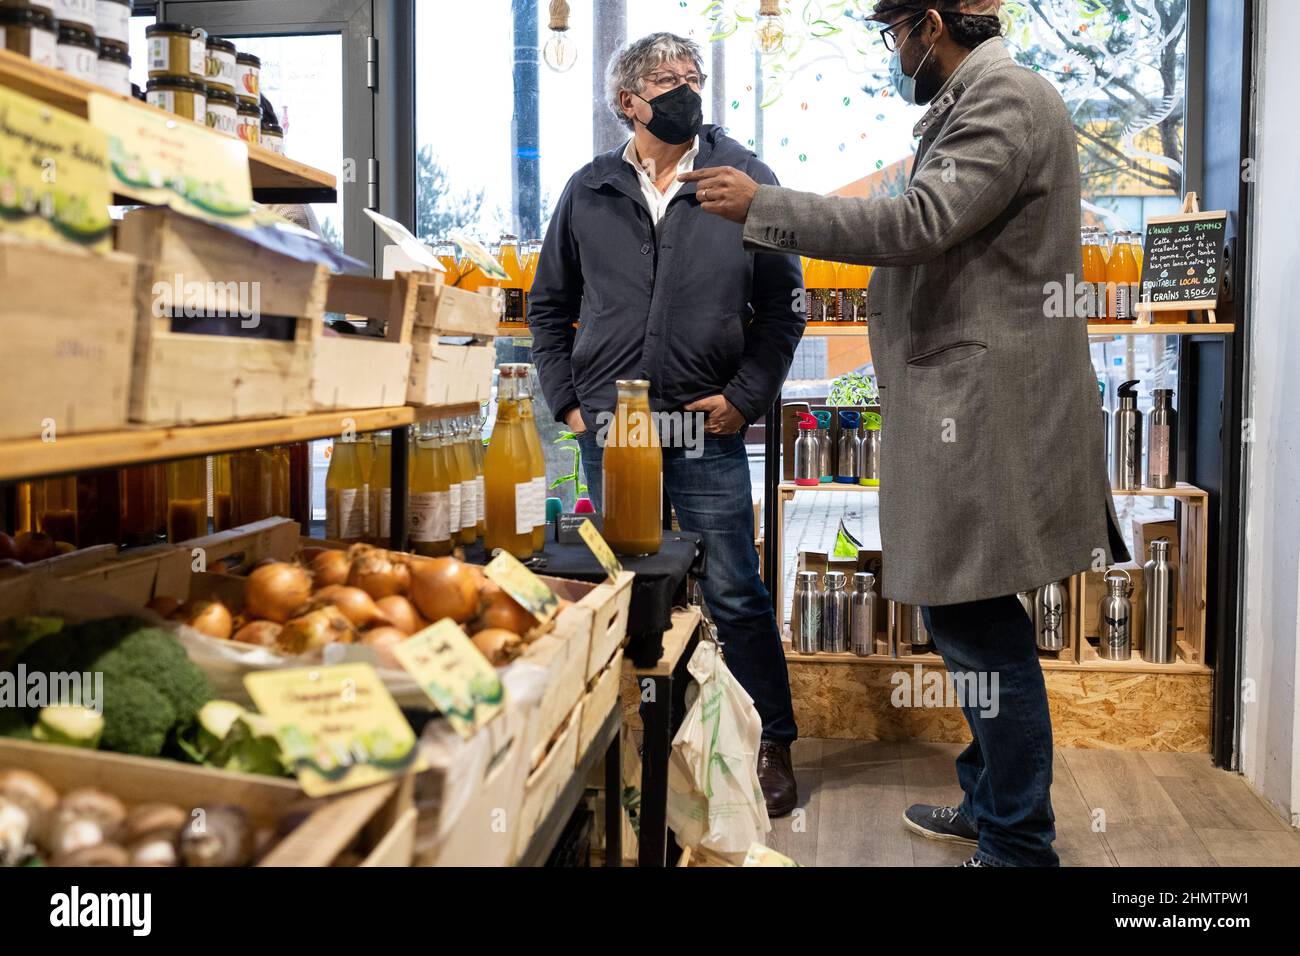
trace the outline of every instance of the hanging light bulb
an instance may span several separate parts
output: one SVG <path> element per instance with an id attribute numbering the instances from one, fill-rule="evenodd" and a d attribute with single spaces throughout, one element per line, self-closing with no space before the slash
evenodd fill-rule
<path id="1" fill-rule="evenodd" d="M 564 0 L 551 0 L 549 9 L 550 15 L 549 27 L 552 32 L 543 48 L 543 60 L 549 68 L 558 73 L 567 72 L 577 60 L 577 45 L 570 36 L 568 30 L 569 4 Z"/>
<path id="2" fill-rule="evenodd" d="M 778 53 L 783 49 L 786 37 L 785 28 L 779 6 L 779 0 L 760 0 L 758 20 L 754 37 L 754 50 L 762 55 L 772 55 Z"/>

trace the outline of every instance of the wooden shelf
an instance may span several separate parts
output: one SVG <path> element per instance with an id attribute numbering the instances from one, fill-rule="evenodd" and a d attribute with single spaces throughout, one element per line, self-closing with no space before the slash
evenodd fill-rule
<path id="1" fill-rule="evenodd" d="M 300 442 L 340 435 L 349 419 L 357 432 L 367 432 L 409 425 L 430 418 L 479 412 L 477 402 L 463 405 L 418 407 L 402 406 L 376 409 L 331 411 L 289 417 L 192 426 L 154 427 L 144 426 L 117 431 L 66 436 L 49 443 L 35 438 L 0 442 L 0 481 L 5 481 L 191 457 L 242 449 Z"/>
<path id="2" fill-rule="evenodd" d="M 1131 490 L 1111 489 L 1112 496 L 1121 497 L 1147 496 L 1152 497 L 1162 496 L 1173 497 L 1202 498 L 1208 497 L 1208 492 L 1189 484 L 1180 482 L 1174 488 L 1160 489 L 1147 487 Z M 799 485 L 792 481 L 781 481 L 778 485 L 778 492 L 789 495 L 798 492 L 858 492 L 879 493 L 880 485 L 870 486 L 841 483 L 820 483 L 816 485 Z"/>
<path id="3" fill-rule="evenodd" d="M 141 109 L 157 112 L 157 108 L 133 98 L 121 96 L 95 84 L 82 81 L 56 70 L 35 64 L 26 57 L 6 50 L 0 50 L 0 85 L 16 91 L 84 119 L 87 115 L 89 94 L 99 93 L 127 101 Z M 248 146 L 250 173 L 256 200 L 263 202 L 335 202 L 337 197 L 335 176 L 311 167 L 257 146 Z M 226 135 L 211 130 L 212 137 Z M 192 122 L 178 117 L 178 122 Z"/>
<path id="4" fill-rule="evenodd" d="M 1235 325 L 1222 323 L 1185 323 L 1131 324 L 1089 323 L 1088 328 L 1089 336 L 1144 335 L 1156 335 L 1232 334 L 1235 330 Z M 868 334 L 867 323 L 807 323 L 804 335 L 815 336 L 855 336 Z"/>
<path id="5" fill-rule="evenodd" d="M 497 331 L 498 337 L 527 337 L 531 338 L 532 333 L 529 327 L 526 323 L 499 323 Z"/>
<path id="6" fill-rule="evenodd" d="M 858 484 L 836 483 L 820 483 L 816 485 L 799 485 L 792 481 L 781 481 L 778 486 L 778 491 L 783 493 L 806 492 L 879 492 L 879 485 L 869 486 Z"/>
<path id="7" fill-rule="evenodd" d="M 1096 659 L 1080 661 L 1060 660 L 1040 656 L 1040 664 L 1046 670 L 1081 672 L 1105 672 L 1117 674 L 1212 674 L 1212 669 L 1207 666 L 1180 660 L 1167 664 L 1152 664 L 1143 660 L 1136 652 L 1131 660 L 1119 662 Z M 931 652 L 905 657 L 892 657 L 878 654 L 860 656 L 849 653 L 829 653 L 803 654 L 793 651 L 787 642 L 783 644 L 787 662 L 899 668 L 908 668 L 916 664 L 941 668 L 945 665 L 939 654 Z"/>

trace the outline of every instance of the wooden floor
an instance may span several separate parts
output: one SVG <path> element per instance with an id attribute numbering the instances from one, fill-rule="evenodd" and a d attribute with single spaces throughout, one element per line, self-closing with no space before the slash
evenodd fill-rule
<path id="1" fill-rule="evenodd" d="M 1300 834 L 1288 827 L 1250 790 L 1240 776 L 1213 768 L 1208 755 L 1056 749 L 1052 793 L 1058 836 L 1055 845 L 1063 866 L 1300 866 Z M 962 746 L 937 743 L 810 739 L 797 741 L 793 753 L 800 794 L 799 812 L 773 822 L 769 845 L 806 866 L 952 866 L 969 857 L 971 848 L 950 846 L 913 835 L 900 823 L 904 808 L 913 803 L 953 804 L 961 798 L 952 761 Z"/>

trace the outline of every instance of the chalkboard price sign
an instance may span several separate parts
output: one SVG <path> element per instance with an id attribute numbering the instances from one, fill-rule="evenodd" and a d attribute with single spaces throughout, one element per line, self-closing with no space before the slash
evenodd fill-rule
<path id="1" fill-rule="evenodd" d="M 1220 288 L 1226 217 L 1226 211 L 1191 213 L 1153 218 L 1148 221 L 1138 310 L 1146 312 L 1180 310 L 1216 310 Z"/>

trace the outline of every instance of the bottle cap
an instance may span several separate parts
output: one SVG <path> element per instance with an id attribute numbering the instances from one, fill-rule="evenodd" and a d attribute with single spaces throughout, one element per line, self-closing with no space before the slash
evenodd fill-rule
<path id="1" fill-rule="evenodd" d="M 861 571 L 863 572 L 855 572 L 853 576 L 853 584 L 856 590 L 866 590 L 871 589 L 874 585 L 874 575 L 870 572 Z"/>
<path id="2" fill-rule="evenodd" d="M 844 572 L 830 570 L 825 573 L 825 585 L 827 590 L 841 589 L 845 586 L 846 576 Z"/>
<path id="3" fill-rule="evenodd" d="M 829 428 L 831 417 L 831 412 L 828 410 L 820 410 L 813 413 L 817 420 L 819 428 Z"/>
<path id="4" fill-rule="evenodd" d="M 796 576 L 797 578 L 797 583 L 808 588 L 816 588 L 819 576 L 817 572 L 813 571 L 799 571 Z"/>
<path id="5" fill-rule="evenodd" d="M 595 507 L 589 497 L 584 496 L 578 498 L 575 503 L 574 513 L 579 514 L 595 514 Z"/>
<path id="6" fill-rule="evenodd" d="M 547 497 L 545 505 L 545 517 L 547 523 L 554 523 L 563 510 L 563 504 L 560 498 L 556 497 Z"/>
<path id="7" fill-rule="evenodd" d="M 858 411 L 839 411 L 839 418 L 840 428 L 855 429 L 859 426 L 860 418 Z"/>
<path id="8" fill-rule="evenodd" d="M 800 412 L 798 427 L 802 430 L 815 430 L 818 426 L 817 420 L 812 414 L 805 412 Z"/>

